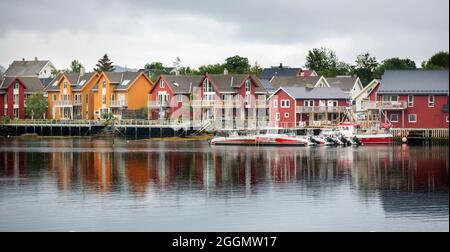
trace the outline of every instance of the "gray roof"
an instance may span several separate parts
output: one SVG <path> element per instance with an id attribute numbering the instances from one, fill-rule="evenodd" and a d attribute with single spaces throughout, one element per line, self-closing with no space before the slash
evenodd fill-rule
<path id="1" fill-rule="evenodd" d="M 59 81 L 63 74 L 66 76 L 70 83 L 74 91 L 78 91 L 82 89 L 87 83 L 87 81 L 96 73 L 94 72 L 90 73 L 85 73 L 85 74 L 81 76 L 80 73 L 60 73 L 47 85 L 46 86 L 46 90 L 49 91 L 58 91 L 59 89 L 59 85 L 52 85 L 57 81 Z"/>
<path id="2" fill-rule="evenodd" d="M 272 85 L 269 80 L 265 79 L 260 79 L 260 81 L 263 86 L 266 90 L 270 92 L 274 92 L 275 90 L 275 89 Z"/>
<path id="3" fill-rule="evenodd" d="M 354 86 L 358 79 L 358 77 L 348 76 L 339 76 L 337 77 L 327 77 L 326 79 L 328 83 L 331 87 L 337 87 L 344 91 L 345 92 L 350 92 Z"/>
<path id="4" fill-rule="evenodd" d="M 13 84 L 16 79 L 19 79 L 21 83 L 25 86 L 26 89 L 25 92 L 32 92 L 41 91 L 45 88 L 44 87 L 41 81 L 38 77 L 5 77 L 2 82 L 0 86 L 0 89 L 4 89 L 8 88 L 11 84 Z"/>
<path id="5" fill-rule="evenodd" d="M 307 76 L 302 76 L 300 77 L 274 77 L 271 81 L 272 86 L 276 89 L 280 87 L 287 87 L 285 86 L 294 87 L 306 87 L 306 85 L 315 85 L 321 78 L 321 76 L 311 76 L 305 77 Z"/>
<path id="6" fill-rule="evenodd" d="M 257 87 L 255 91 L 258 92 L 267 92 L 263 85 L 261 84 L 259 80 L 255 75 L 241 74 L 207 74 L 208 78 L 214 83 L 220 92 L 236 92 L 236 89 L 240 87 L 247 78 L 251 77 L 254 81 L 255 82 Z"/>
<path id="7" fill-rule="evenodd" d="M 142 72 L 104 72 L 111 83 L 112 84 L 117 84 L 117 85 L 114 90 L 124 90 L 128 89 L 128 88 L 132 82 L 134 82 L 141 73 Z"/>
<path id="8" fill-rule="evenodd" d="M 296 87 L 282 87 L 282 89 L 294 98 L 297 99 L 348 99 L 348 95 L 343 92 L 340 88 L 334 87 L 318 87 L 314 88 Z"/>
<path id="9" fill-rule="evenodd" d="M 0 74 L 3 74 L 4 73 L 6 69 L 1 65 L 0 66 Z"/>
<path id="10" fill-rule="evenodd" d="M 197 76 L 177 75 L 162 75 L 163 78 L 167 81 L 174 93 L 180 93 L 187 94 L 192 92 L 192 88 L 199 85 L 203 77 L 201 76 Z"/>
<path id="11" fill-rule="evenodd" d="M 382 78 L 380 87 L 377 94 L 448 94 L 449 90 L 449 70 L 387 70 L 384 74 Z"/>
<path id="12" fill-rule="evenodd" d="M 5 72 L 6 77 L 7 76 L 38 76 L 39 74 L 42 70 L 49 62 L 48 60 L 44 61 L 32 60 L 30 61 L 13 61 L 13 62 Z"/>
<path id="13" fill-rule="evenodd" d="M 272 67 L 270 68 L 266 68 L 261 72 L 260 77 L 262 79 L 269 79 L 267 80 L 273 79 L 271 78 L 275 76 L 284 77 L 295 77 L 298 75 L 301 70 L 301 68 L 289 68 L 281 67 L 283 68 L 277 67 Z"/>

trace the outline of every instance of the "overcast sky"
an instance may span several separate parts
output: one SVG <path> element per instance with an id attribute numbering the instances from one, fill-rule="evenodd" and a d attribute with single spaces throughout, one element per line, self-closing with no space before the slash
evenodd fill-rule
<path id="1" fill-rule="evenodd" d="M 59 68 L 67 68 L 73 59 L 79 60 L 90 70 L 104 53 L 108 53 L 115 64 L 141 69 L 147 62 L 160 61 L 169 66 L 178 55 L 182 60 L 182 64 L 197 67 L 204 64 L 223 62 L 225 58 L 238 54 L 249 58 L 251 63 L 257 61 L 263 66 L 277 65 L 281 62 L 291 66 L 303 66 L 308 49 L 323 46 L 335 50 L 339 59 L 353 64 L 357 54 L 368 51 L 380 61 L 388 56 L 409 57 L 418 63 L 440 50 L 449 50 L 449 0 L 313 0 L 282 0 L 274 1 L 252 0 L 225 0 L 217 1 L 183 0 L 178 1 L 156 0 L 69 0 L 0 0 L 0 65 L 7 67 L 14 59 L 49 59 Z"/>

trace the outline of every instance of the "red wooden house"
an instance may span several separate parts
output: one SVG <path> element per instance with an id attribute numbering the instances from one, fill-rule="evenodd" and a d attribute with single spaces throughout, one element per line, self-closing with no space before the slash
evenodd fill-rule
<path id="1" fill-rule="evenodd" d="M 348 117 L 347 109 L 349 105 L 349 97 L 340 89 L 336 87 L 317 87 L 313 88 L 301 87 L 281 87 L 269 97 L 270 122 L 270 126 L 286 128 L 295 128 L 308 126 L 315 127 L 334 125 Z"/>
<path id="2" fill-rule="evenodd" d="M 193 89 L 193 117 L 194 121 L 213 121 L 220 124 L 222 122 L 224 123 L 223 127 L 230 128 L 250 127 L 255 125 L 258 121 L 266 121 L 267 117 L 267 106 L 266 99 L 268 95 L 268 91 L 263 86 L 255 75 L 241 74 L 206 74 L 201 80 L 198 86 Z"/>
<path id="3" fill-rule="evenodd" d="M 26 117 L 24 108 L 27 97 L 37 92 L 42 91 L 44 87 L 41 81 L 38 77 L 5 77 L 2 81 L 0 85 L 0 117 L 5 116 L 16 119 L 23 119 Z"/>
<path id="4" fill-rule="evenodd" d="M 371 106 L 378 108 L 382 111 L 381 121 L 387 123 L 391 123 L 394 128 L 409 128 L 414 129 L 421 128 L 425 129 L 442 128 L 449 128 L 448 109 L 449 83 L 449 74 L 448 70 L 398 70 L 396 71 L 386 71 L 382 78 L 380 86 L 376 94 L 377 100 Z"/>
<path id="5" fill-rule="evenodd" d="M 194 86 L 198 86 L 203 76 L 191 76 L 169 75 L 161 75 L 157 80 L 149 93 L 149 100 L 148 104 L 149 112 L 149 120 L 168 119 L 178 119 L 180 116 L 186 118 L 186 116 L 190 117 L 190 96 Z"/>

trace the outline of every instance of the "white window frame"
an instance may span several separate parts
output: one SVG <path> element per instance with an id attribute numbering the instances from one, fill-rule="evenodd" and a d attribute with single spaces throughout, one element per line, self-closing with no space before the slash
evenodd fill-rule
<path id="1" fill-rule="evenodd" d="M 285 112 L 284 115 L 285 118 L 289 118 L 289 116 L 290 116 L 288 112 Z"/>
<path id="2" fill-rule="evenodd" d="M 290 100 L 281 100 L 281 108 L 290 108 Z"/>
<path id="3" fill-rule="evenodd" d="M 408 95 L 408 107 L 414 107 L 414 96 L 412 95 Z"/>
<path id="4" fill-rule="evenodd" d="M 276 115 L 276 121 L 280 121 L 280 113 L 277 112 Z"/>
<path id="5" fill-rule="evenodd" d="M 278 99 L 274 99 L 273 102 L 273 106 L 274 108 L 278 108 Z"/>
<path id="6" fill-rule="evenodd" d="M 408 114 L 408 122 L 411 123 L 417 123 L 417 114 Z M 411 120 L 411 116 L 414 116 L 415 118 L 415 120 Z"/>
<path id="7" fill-rule="evenodd" d="M 392 122 L 398 123 L 399 121 L 399 115 L 397 114 L 391 114 L 389 120 L 390 118 L 391 123 Z M 395 120 L 393 120 L 393 116 L 396 116 L 398 118 Z"/>
<path id="8" fill-rule="evenodd" d="M 304 103 L 304 107 L 314 107 L 314 100 L 305 100 Z"/>
<path id="9" fill-rule="evenodd" d="M 446 119 L 446 123 L 449 123 L 449 116 L 447 114 Z"/>
<path id="10" fill-rule="evenodd" d="M 16 80 L 14 84 L 14 89 L 19 89 L 19 82 Z"/>
<path id="11" fill-rule="evenodd" d="M 428 107 L 434 107 L 435 105 L 435 96 L 433 95 L 429 95 L 428 98 Z"/>
<path id="12" fill-rule="evenodd" d="M 160 88 L 165 88 L 165 84 L 163 80 L 161 78 L 159 82 Z"/>
<path id="13" fill-rule="evenodd" d="M 183 95 L 177 95 L 177 102 L 180 103 L 183 101 Z"/>

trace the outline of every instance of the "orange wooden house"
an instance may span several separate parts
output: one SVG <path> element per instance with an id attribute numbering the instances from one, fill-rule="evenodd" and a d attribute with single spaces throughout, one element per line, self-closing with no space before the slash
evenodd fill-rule
<path id="1" fill-rule="evenodd" d="M 141 109 L 146 109 L 148 97 L 147 95 L 154 83 L 142 72 L 102 72 L 97 79 L 94 87 L 92 90 L 94 94 L 93 111 L 94 109 L 94 119 L 101 119 L 106 114 L 110 113 L 116 118 L 121 119 L 125 119 L 125 112 L 137 111 Z"/>
<path id="2" fill-rule="evenodd" d="M 81 73 L 59 73 L 45 89 L 48 96 L 48 103 L 47 118 L 54 119 L 81 119 L 90 120 L 94 119 L 94 112 L 93 107 L 94 95 L 92 90 L 99 76 L 99 73 L 84 73 L 81 70 Z"/>

